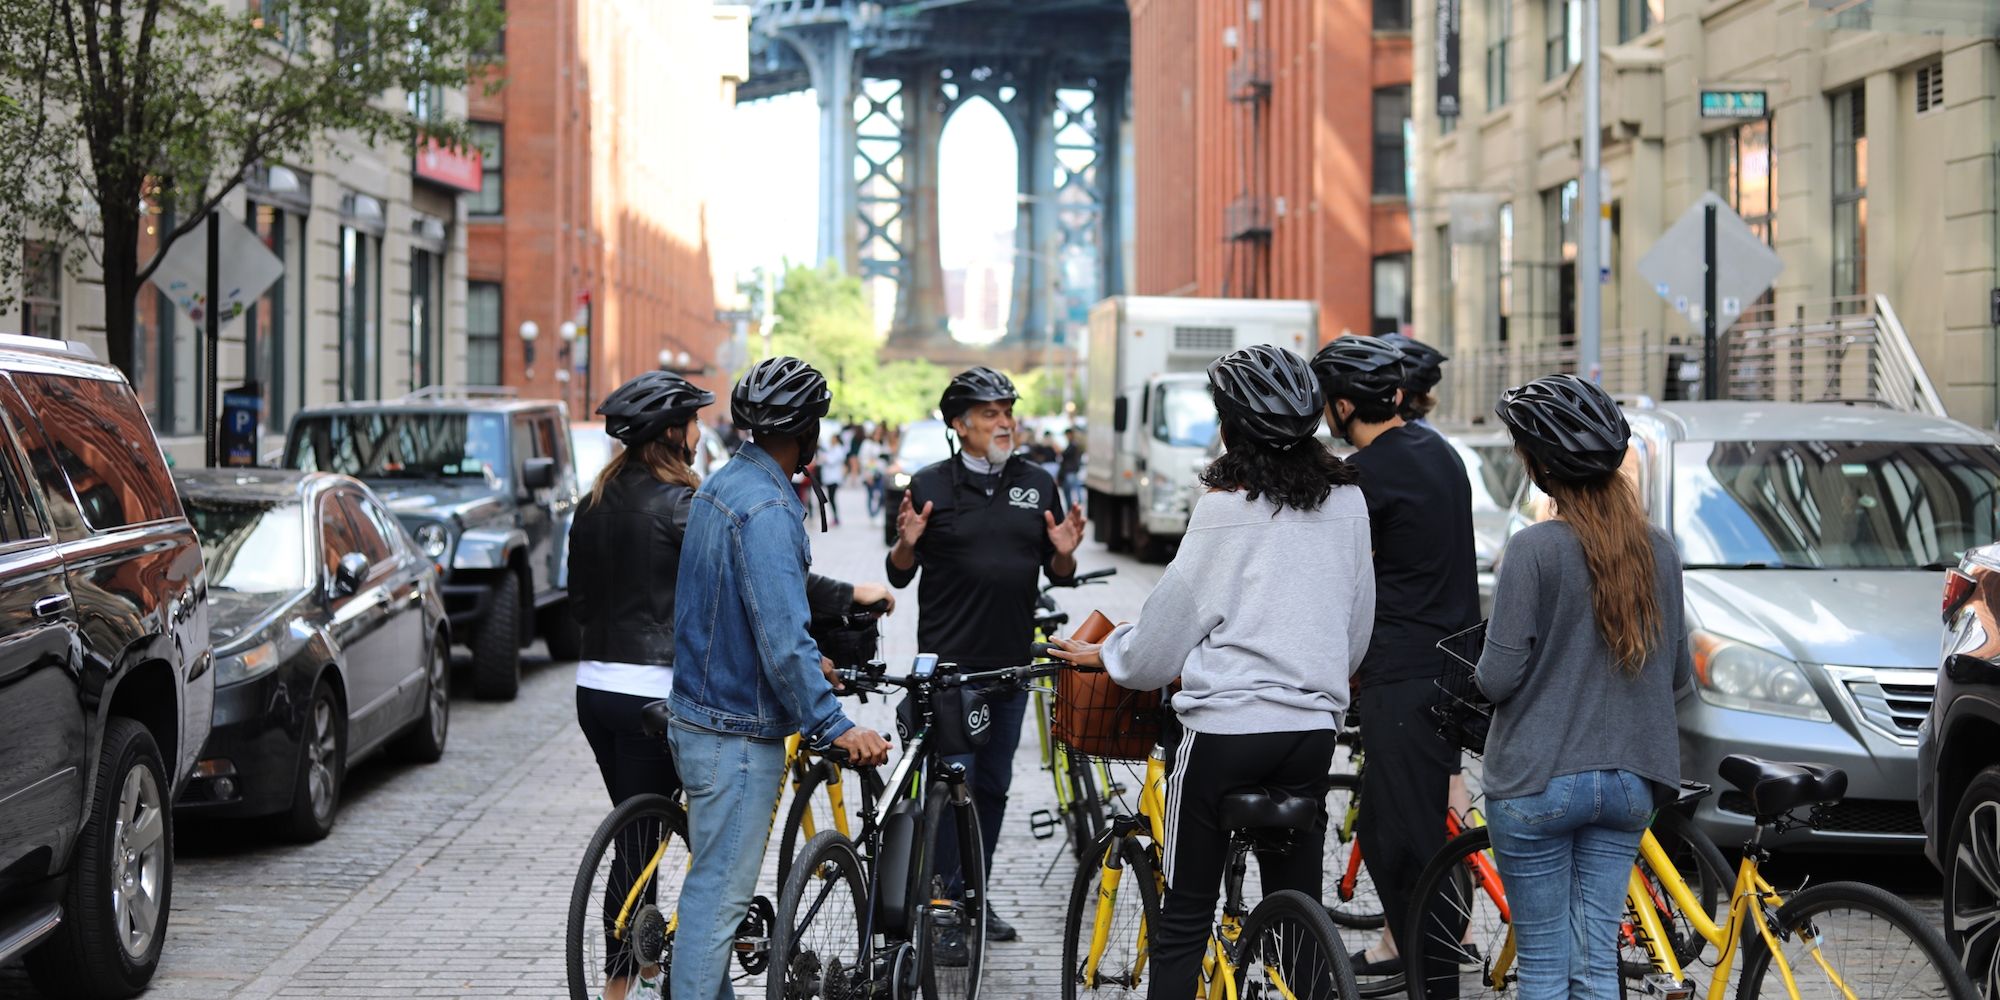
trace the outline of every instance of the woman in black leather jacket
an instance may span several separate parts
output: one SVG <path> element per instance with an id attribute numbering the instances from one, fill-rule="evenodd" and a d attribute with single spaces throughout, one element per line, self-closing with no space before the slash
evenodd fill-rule
<path id="1" fill-rule="evenodd" d="M 577 674 L 577 713 L 613 804 L 646 792 L 677 797 L 681 786 L 666 739 L 642 732 L 641 708 L 670 696 L 673 682 L 674 602 L 681 542 L 699 480 L 691 465 L 698 434 L 697 411 L 714 402 L 714 395 L 667 371 L 642 374 L 614 391 L 596 412 L 605 418 L 605 432 L 625 445 L 603 470 L 573 520 L 569 538 L 569 608 L 581 626 L 581 654 Z M 816 614 L 836 615 L 854 606 L 890 600 L 885 584 L 850 585 L 814 575 L 808 579 L 808 601 Z M 657 996 L 656 969 L 632 969 L 628 950 L 608 939 L 605 997 Z M 629 891 L 630 881 L 610 886 L 609 899 L 621 898 Z"/>

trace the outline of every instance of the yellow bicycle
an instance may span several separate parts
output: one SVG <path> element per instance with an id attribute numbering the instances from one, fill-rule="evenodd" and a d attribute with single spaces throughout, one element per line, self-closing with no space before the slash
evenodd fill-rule
<path id="1" fill-rule="evenodd" d="M 1108 765 L 1071 754 L 1060 742 L 1052 738 L 1051 717 L 1055 693 L 1052 679 L 1042 679 L 1029 688 L 1035 698 L 1036 731 L 1043 769 L 1051 774 L 1056 804 L 1055 810 L 1036 810 L 1029 817 L 1031 833 L 1037 839 L 1051 839 L 1060 828 L 1073 855 L 1081 860 L 1104 831 L 1108 821 L 1107 804 L 1115 802 L 1122 791 Z M 1064 584 L 1051 583 L 1041 589 L 1035 621 L 1036 642 L 1053 640 L 1069 621 L 1069 615 L 1056 606 L 1050 592 L 1059 587 L 1082 587 L 1117 574 L 1114 567 L 1079 574 Z"/>
<path id="2" fill-rule="evenodd" d="M 1245 907 L 1244 883 L 1251 852 L 1290 850 L 1295 834 L 1321 822 L 1321 803 L 1303 798 L 1278 799 L 1262 792 L 1244 792 L 1225 797 L 1221 816 L 1229 838 L 1222 913 L 1210 937 L 1202 968 L 1199 996 L 1211 1000 L 1324 1000 L 1358 995 L 1350 961 L 1327 910 L 1314 898 L 1293 890 L 1273 891 L 1252 908 Z M 1151 954 L 1150 929 L 1158 924 L 1164 883 L 1160 867 L 1166 811 L 1164 753 L 1156 747 L 1148 762 L 1139 798 L 1140 814 L 1117 816 L 1078 869 L 1065 917 L 1063 999 L 1144 991 Z"/>
<path id="3" fill-rule="evenodd" d="M 1644 958 L 1634 977 L 1645 995 L 1672 1000 L 1689 1000 L 1699 988 L 1691 974 L 1705 943 L 1718 949 L 1705 992 L 1707 1000 L 1723 1000 L 1737 959 L 1741 959 L 1738 998 L 1786 997 L 1790 1000 L 1858 1000 L 1917 997 L 1974 1000 L 1973 986 L 1936 929 L 1904 901 L 1877 887 L 1855 882 L 1829 882 L 1782 894 L 1759 873 L 1771 853 L 1762 843 L 1765 833 L 1816 822 L 1818 811 L 1843 797 L 1846 774 L 1825 765 L 1780 763 L 1737 754 L 1722 762 L 1720 776 L 1741 791 L 1757 813 L 1757 830 L 1745 846 L 1722 921 L 1717 921 L 1651 830 L 1642 835 L 1640 864 L 1629 878 L 1622 948 Z M 1403 955 L 1411 999 L 1511 996 L 1517 979 L 1517 944 L 1503 886 L 1463 878 L 1462 871 L 1491 850 L 1490 831 L 1478 827 L 1453 839 L 1430 861 L 1418 883 Z M 1803 808 L 1814 818 L 1793 818 Z"/>

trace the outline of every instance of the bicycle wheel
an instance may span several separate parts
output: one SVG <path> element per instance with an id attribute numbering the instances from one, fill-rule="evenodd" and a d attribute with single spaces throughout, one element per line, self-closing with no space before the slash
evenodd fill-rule
<path id="1" fill-rule="evenodd" d="M 1329 826 L 1325 840 L 1323 871 L 1325 884 L 1324 899 L 1332 919 L 1340 926 L 1359 929 L 1378 929 L 1385 923 L 1383 908 L 1366 865 L 1362 862 L 1353 815 L 1358 809 L 1360 775 L 1337 773 L 1328 777 L 1327 811 Z"/>
<path id="2" fill-rule="evenodd" d="M 778 849 L 777 884 L 782 892 L 801 843 L 808 841 L 820 831 L 840 828 L 835 822 L 831 799 L 827 792 L 828 782 L 837 778 L 841 783 L 847 835 L 851 840 L 860 836 L 862 818 L 880 799 L 884 783 L 874 768 L 843 768 L 828 760 L 818 760 L 809 766 L 805 778 L 796 790 L 781 827 Z"/>
<path id="3" fill-rule="evenodd" d="M 1851 881 L 1812 886 L 1791 896 L 1778 910 L 1772 925 L 1798 990 L 1791 994 L 1782 975 L 1771 971 L 1772 955 L 1756 927 L 1745 927 L 1739 998 L 1778 997 L 1800 1000 L 1869 1000 L 1873 998 L 1943 998 L 1971 1000 L 1976 996 L 1970 980 L 1945 943 L 1941 933 L 1905 902 L 1880 888 Z"/>
<path id="4" fill-rule="evenodd" d="M 1064 920 L 1063 957 L 1063 1000 L 1142 993 L 1147 987 L 1142 981 L 1150 955 L 1150 930 L 1159 927 L 1161 905 L 1159 875 L 1146 847 L 1135 837 L 1114 839 L 1101 836 L 1076 872 Z M 1104 913 L 1105 944 L 1092 970 L 1088 968 L 1093 938 L 1099 928 L 1100 912 Z M 1108 890 L 1102 884 L 1108 854 L 1118 874 L 1115 886 Z"/>
<path id="5" fill-rule="evenodd" d="M 1660 810 L 1650 829 L 1671 860 L 1678 875 L 1701 903 L 1705 912 L 1712 920 L 1734 884 L 1733 870 L 1714 842 L 1684 815 L 1673 809 Z M 1691 964 L 1707 944 L 1643 857 L 1637 865 L 1673 951 L 1683 968 Z M 1627 979 L 1639 979 L 1652 971 L 1651 955 L 1630 930 L 1635 926 L 1628 903 L 1627 923 L 1620 936 L 1620 973 Z"/>
<path id="6" fill-rule="evenodd" d="M 1511 992 L 1516 971 L 1511 966 L 1498 970 L 1500 985 L 1494 985 L 1494 958 L 1501 955 L 1511 933 L 1497 876 L 1491 865 L 1489 830 L 1480 826 L 1452 838 L 1427 864 L 1417 883 L 1409 929 L 1398 935 L 1410 999 L 1500 996 Z"/>
<path id="7" fill-rule="evenodd" d="M 782 889 L 774 923 L 771 964 L 766 979 L 766 1000 L 802 1000 L 851 995 L 853 987 L 865 987 L 869 971 L 861 965 L 861 951 L 868 914 L 867 874 L 852 842 L 834 830 L 821 830 L 810 839 Z"/>
<path id="8" fill-rule="evenodd" d="M 920 837 L 922 848 L 913 898 L 916 909 L 910 922 L 925 1000 L 977 1000 L 983 969 L 986 920 L 985 874 L 982 841 L 969 785 L 954 786 L 934 781 L 927 791 Z M 947 859 L 956 854 L 956 870 Z"/>
<path id="9" fill-rule="evenodd" d="M 1107 827 L 1102 793 L 1097 786 L 1094 766 L 1087 761 L 1071 757 L 1065 752 L 1067 780 L 1070 787 L 1069 820 L 1072 853 L 1080 861 L 1089 854 Z"/>
<path id="10" fill-rule="evenodd" d="M 1267 896 L 1253 909 L 1245 922 L 1237 967 L 1238 995 L 1247 999 L 1270 1000 L 1281 997 L 1322 998 L 1353 998 L 1358 992 L 1351 964 L 1336 927 L 1319 901 L 1294 890 L 1282 890 Z"/>
<path id="11" fill-rule="evenodd" d="M 664 982 L 670 965 L 674 909 L 689 862 L 684 811 L 671 799 L 651 794 L 632 797 L 617 806 L 599 825 L 589 841 L 572 890 L 567 921 L 566 964 L 571 1000 L 592 1000 L 604 993 L 611 979 L 638 976 Z"/>

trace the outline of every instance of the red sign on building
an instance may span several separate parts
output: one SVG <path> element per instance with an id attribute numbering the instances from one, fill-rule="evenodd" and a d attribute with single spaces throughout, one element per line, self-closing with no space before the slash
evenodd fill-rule
<path id="1" fill-rule="evenodd" d="M 416 151 L 414 169 L 417 178 L 468 192 L 477 192 L 482 186 L 482 155 L 478 149 L 469 145 L 462 149 L 452 149 L 434 138 L 426 138 Z"/>

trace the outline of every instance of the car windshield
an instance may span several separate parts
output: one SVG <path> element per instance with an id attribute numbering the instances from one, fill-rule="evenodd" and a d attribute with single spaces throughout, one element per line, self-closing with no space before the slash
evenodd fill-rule
<path id="1" fill-rule="evenodd" d="M 1988 446 L 1886 442 L 1792 441 L 1683 442 L 1675 446 L 1672 523 L 1686 564 L 1691 567 L 1852 569 L 1940 567 L 1956 563 L 1963 551 L 2000 537 L 2000 449 Z"/>
<path id="2" fill-rule="evenodd" d="M 1171 445 L 1206 449 L 1216 436 L 1218 427 L 1216 409 L 1206 381 L 1171 382 L 1161 388 L 1158 398 L 1159 402 L 1153 417 L 1153 433 L 1156 438 Z"/>
<path id="3" fill-rule="evenodd" d="M 335 472 L 365 479 L 430 478 L 484 479 L 497 489 L 508 481 L 509 466 L 504 419 L 499 415 L 417 411 L 365 411 L 298 418 L 291 434 L 287 464 L 290 468 Z"/>
<path id="4" fill-rule="evenodd" d="M 189 498 L 183 503 L 201 544 L 211 588 L 253 594 L 293 592 L 309 586 L 302 504 L 291 501 L 262 503 Z"/>
<path id="5" fill-rule="evenodd" d="M 901 437 L 896 456 L 898 465 L 902 470 L 911 473 L 946 459 L 950 457 L 950 445 L 942 424 L 922 424 L 906 428 Z"/>

